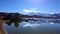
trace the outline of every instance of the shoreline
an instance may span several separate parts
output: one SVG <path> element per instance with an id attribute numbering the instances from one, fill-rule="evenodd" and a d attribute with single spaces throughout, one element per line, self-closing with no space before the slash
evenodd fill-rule
<path id="1" fill-rule="evenodd" d="M 4 27 L 5 24 L 4 21 L 0 20 L 0 34 L 7 34 L 7 32 L 5 28 Z"/>

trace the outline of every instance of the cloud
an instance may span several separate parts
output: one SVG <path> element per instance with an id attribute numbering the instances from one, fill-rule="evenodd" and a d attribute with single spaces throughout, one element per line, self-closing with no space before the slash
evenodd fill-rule
<path id="1" fill-rule="evenodd" d="M 51 13 L 49 14 L 53 14 L 55 13 Z"/>
<path id="2" fill-rule="evenodd" d="M 37 23 L 33 24 L 27 23 L 22 26 L 24 27 L 28 27 L 37 28 L 35 27 L 40 26 L 40 24 L 35 24 Z"/>
<path id="3" fill-rule="evenodd" d="M 23 9 L 24 13 L 27 14 L 32 12 L 35 13 L 41 12 L 39 10 L 34 8 L 29 8 L 31 9 Z"/>

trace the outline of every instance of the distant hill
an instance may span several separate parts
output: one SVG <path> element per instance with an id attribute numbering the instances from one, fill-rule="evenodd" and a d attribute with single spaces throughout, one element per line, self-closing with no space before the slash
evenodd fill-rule
<path id="1" fill-rule="evenodd" d="M 42 13 L 31 13 L 24 15 L 25 14 L 15 13 L 6 13 L 0 12 L 0 20 L 16 20 L 17 17 L 17 19 L 24 18 L 49 18 L 60 19 L 60 14 L 54 14 Z"/>

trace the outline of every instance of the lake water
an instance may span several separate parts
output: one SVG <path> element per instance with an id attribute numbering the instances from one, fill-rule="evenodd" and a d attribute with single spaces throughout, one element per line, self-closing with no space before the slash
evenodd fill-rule
<path id="1" fill-rule="evenodd" d="M 60 34 L 60 19 L 38 19 L 34 21 L 32 20 L 26 21 L 28 22 L 24 21 L 20 22 L 17 26 L 18 26 L 17 28 L 13 22 L 9 27 L 6 23 L 5 25 L 6 31 L 7 29 L 8 34 Z"/>

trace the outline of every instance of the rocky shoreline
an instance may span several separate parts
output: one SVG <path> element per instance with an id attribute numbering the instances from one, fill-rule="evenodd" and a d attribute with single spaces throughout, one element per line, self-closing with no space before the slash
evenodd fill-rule
<path id="1" fill-rule="evenodd" d="M 7 34 L 7 32 L 4 27 L 4 23 L 5 25 L 4 21 L 0 21 L 0 34 Z"/>

